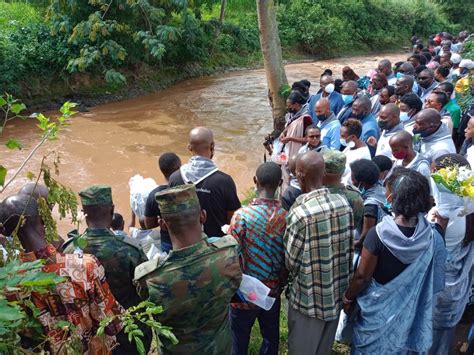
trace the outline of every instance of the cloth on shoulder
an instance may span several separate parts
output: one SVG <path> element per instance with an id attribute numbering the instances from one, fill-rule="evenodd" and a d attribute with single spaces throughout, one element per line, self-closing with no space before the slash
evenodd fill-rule
<path id="1" fill-rule="evenodd" d="M 444 273 L 447 254 L 442 238 L 420 213 L 416 233 L 409 239 L 401 231 L 396 232 L 393 217 L 386 216 L 379 225 L 378 232 L 381 240 L 393 254 L 411 263 L 405 270 L 389 283 L 382 285 L 373 280 L 364 292 L 358 296 L 357 302 L 360 307 L 360 313 L 354 322 L 354 330 L 353 343 L 355 347 L 355 353 L 366 353 L 383 354 L 407 351 L 424 352 L 430 349 L 433 339 L 433 305 L 435 301 L 435 294 L 444 288 Z M 409 243 L 414 246 L 413 250 L 409 250 Z M 398 241 L 394 236 L 399 232 Z"/>

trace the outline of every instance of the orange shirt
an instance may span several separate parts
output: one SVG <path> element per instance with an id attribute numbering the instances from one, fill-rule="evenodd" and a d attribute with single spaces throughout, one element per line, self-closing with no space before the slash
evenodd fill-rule
<path id="1" fill-rule="evenodd" d="M 39 259 L 45 259 L 45 264 L 42 269 L 43 272 L 55 273 L 66 280 L 56 285 L 54 289 L 41 294 L 35 292 L 31 293 L 31 299 L 40 312 L 38 318 L 44 329 L 45 334 L 49 339 L 49 346 L 52 354 L 65 354 L 64 342 L 72 335 L 64 333 L 67 331 L 54 327 L 60 321 L 69 321 L 73 326 L 72 334 L 80 338 L 82 345 L 82 353 L 90 355 L 109 354 L 116 345 L 115 335 L 121 330 L 122 324 L 117 319 L 110 323 L 106 329 L 104 338 L 95 336 L 100 321 L 107 317 L 122 313 L 123 309 L 113 296 L 105 277 L 104 269 L 93 255 L 85 254 L 81 256 L 74 254 L 63 254 L 58 252 L 50 243 L 38 251 L 27 253 L 21 253 L 20 257 L 23 262 L 29 262 Z"/>

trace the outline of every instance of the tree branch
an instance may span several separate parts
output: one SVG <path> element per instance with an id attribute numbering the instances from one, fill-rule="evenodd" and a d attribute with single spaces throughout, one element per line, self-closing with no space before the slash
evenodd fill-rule
<path id="1" fill-rule="evenodd" d="M 49 135 L 45 135 L 42 139 L 32 150 L 15 173 L 2 188 L 0 191 L 0 193 L 3 193 L 13 180 L 15 180 L 19 174 L 23 169 L 26 165 L 27 163 L 33 156 L 40 147 L 47 141 Z"/>

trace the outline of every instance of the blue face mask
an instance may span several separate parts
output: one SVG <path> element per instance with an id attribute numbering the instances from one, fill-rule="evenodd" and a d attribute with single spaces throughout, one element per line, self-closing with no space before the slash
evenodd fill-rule
<path id="1" fill-rule="evenodd" d="M 316 115 L 317 119 L 321 121 L 325 121 L 327 118 L 327 116 L 325 115 L 317 115 L 317 117 Z"/>
<path id="2" fill-rule="evenodd" d="M 388 200 L 385 200 L 384 207 L 386 210 L 391 211 L 392 209 L 392 205 L 389 201 L 388 203 Z"/>
<path id="3" fill-rule="evenodd" d="M 346 105 L 351 103 L 352 101 L 353 103 L 353 95 L 346 95 L 342 94 L 342 98 L 344 102 L 345 105 L 346 103 Z"/>
<path id="4" fill-rule="evenodd" d="M 404 74 L 399 72 L 396 73 L 396 78 L 401 78 Z"/>
<path id="5" fill-rule="evenodd" d="M 410 117 L 408 113 L 409 112 L 400 112 L 400 120 L 401 122 L 405 122 L 409 120 L 410 118 Z"/>

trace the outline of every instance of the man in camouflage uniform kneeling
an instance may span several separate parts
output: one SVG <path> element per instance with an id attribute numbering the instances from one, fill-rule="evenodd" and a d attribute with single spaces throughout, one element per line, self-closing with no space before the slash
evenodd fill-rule
<path id="1" fill-rule="evenodd" d="M 138 266 L 135 271 L 135 277 L 139 294 L 144 299 L 148 297 L 150 301 L 163 306 L 164 312 L 157 317 L 162 324 L 171 327 L 179 342 L 176 346 L 164 341 L 164 354 L 229 354 L 231 350 L 231 337 L 228 310 L 231 299 L 240 285 L 242 274 L 240 269 L 235 239 L 227 235 L 214 242 L 209 242 L 201 230 L 206 217 L 205 211 L 201 210 L 194 185 L 185 185 L 158 192 L 156 197 L 162 216 L 161 223 L 166 226 L 170 234 L 173 249 L 165 259 L 156 259 Z"/>

